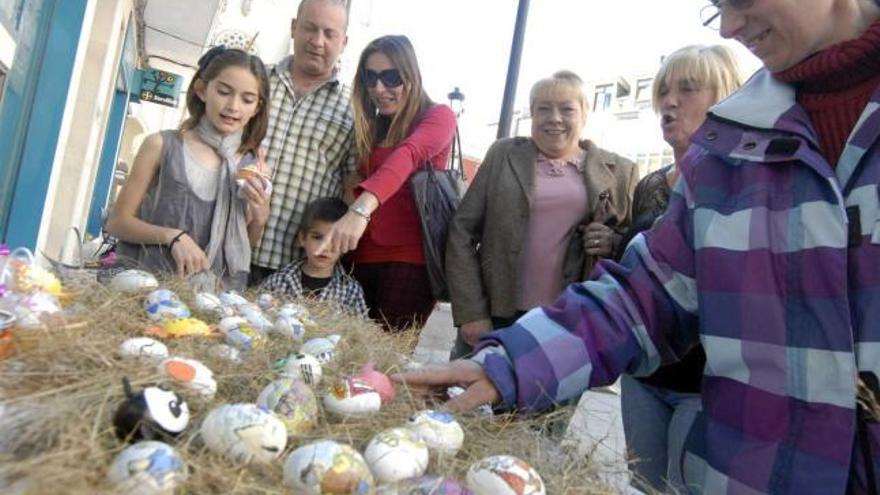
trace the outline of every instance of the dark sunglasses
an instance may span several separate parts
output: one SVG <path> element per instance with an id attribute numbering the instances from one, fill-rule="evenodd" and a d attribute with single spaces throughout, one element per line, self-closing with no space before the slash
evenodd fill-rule
<path id="1" fill-rule="evenodd" d="M 404 81 L 398 69 L 388 69 L 378 72 L 370 70 L 365 70 L 363 79 L 365 84 L 368 88 L 375 88 L 379 80 L 387 88 L 395 88 L 401 86 L 404 82 Z"/>

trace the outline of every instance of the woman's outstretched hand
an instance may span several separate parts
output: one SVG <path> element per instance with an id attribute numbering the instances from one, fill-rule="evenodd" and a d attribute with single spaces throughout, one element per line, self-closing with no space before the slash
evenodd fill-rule
<path id="1" fill-rule="evenodd" d="M 462 412 L 471 410 L 485 404 L 494 405 L 500 401 L 500 394 L 488 377 L 480 364 L 468 359 L 464 359 L 451 362 L 441 367 L 391 375 L 391 379 L 399 384 L 406 385 L 416 398 L 446 397 L 447 388 L 454 386 L 465 388 L 465 392 L 447 401 L 445 405 L 450 410 L 454 412 Z"/>

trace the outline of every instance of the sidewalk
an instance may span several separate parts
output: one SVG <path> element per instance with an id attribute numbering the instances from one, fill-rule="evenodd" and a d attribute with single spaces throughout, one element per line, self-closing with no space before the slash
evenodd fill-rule
<path id="1" fill-rule="evenodd" d="M 629 474 L 626 468 L 624 435 L 621 418 L 619 393 L 609 389 L 599 391 L 591 391 L 584 393 L 566 431 L 564 442 L 572 444 L 584 455 L 592 455 L 593 460 L 599 465 L 606 482 L 621 493 L 640 493 L 629 486 Z M 455 329 L 452 323 L 451 309 L 448 303 L 439 303 L 430 317 L 421 333 L 413 358 L 421 364 L 440 364 L 448 362 L 449 352 L 455 339 Z"/>

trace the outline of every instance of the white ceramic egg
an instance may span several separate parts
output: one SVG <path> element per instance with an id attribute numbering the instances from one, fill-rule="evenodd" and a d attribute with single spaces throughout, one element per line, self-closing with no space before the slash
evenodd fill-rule
<path id="1" fill-rule="evenodd" d="M 197 394 L 208 401 L 213 398 L 217 389 L 217 384 L 213 376 L 212 371 L 199 361 L 195 360 L 178 357 L 173 357 L 164 360 L 158 365 L 159 372 L 164 376 L 180 384 L 186 389 Z"/>
<path id="2" fill-rule="evenodd" d="M 258 296 L 257 303 L 260 308 L 265 311 L 269 311 L 273 309 L 277 304 L 275 297 L 269 293 L 262 293 Z"/>
<path id="3" fill-rule="evenodd" d="M 374 478 L 362 456 L 353 447 L 328 440 L 323 440 L 303 446 L 293 451 L 287 458 L 284 465 L 283 476 L 284 484 L 291 489 L 294 494 L 301 495 L 348 494 L 363 495 L 371 492 L 374 484 Z"/>
<path id="4" fill-rule="evenodd" d="M 276 335 L 297 341 L 301 341 L 305 334 L 305 325 L 295 317 L 290 315 L 279 315 L 276 319 L 271 332 Z"/>
<path id="5" fill-rule="evenodd" d="M 355 378 L 348 377 L 337 381 L 323 397 L 323 403 L 326 409 L 337 415 L 346 417 L 350 416 L 359 417 L 369 416 L 378 412 L 381 407 L 381 398 L 377 391 L 365 383 Z"/>
<path id="6" fill-rule="evenodd" d="M 545 495 L 545 487 L 540 475 L 526 462 L 516 457 L 507 455 L 498 455 L 485 458 L 471 465 L 466 476 L 466 483 L 475 495 Z"/>
<path id="7" fill-rule="evenodd" d="M 256 401 L 257 406 L 273 413 L 284 423 L 290 438 L 312 430 L 317 426 L 318 418 L 318 404 L 314 393 L 310 387 L 300 380 L 288 379 L 280 379 L 272 382 L 263 389 Z"/>
<path id="8" fill-rule="evenodd" d="M 166 345 L 154 339 L 147 337 L 135 337 L 123 341 L 119 348 L 119 353 L 121 357 L 128 359 L 144 357 L 145 358 L 160 360 L 168 357 L 168 350 Z"/>
<path id="9" fill-rule="evenodd" d="M 138 292 L 157 288 L 159 284 L 155 276 L 147 272 L 140 270 L 130 269 L 132 270 L 126 270 L 115 275 L 111 280 L 110 285 L 112 289 L 123 292 L 130 293 Z"/>
<path id="10" fill-rule="evenodd" d="M 235 311 L 232 307 L 224 305 L 218 296 L 208 292 L 202 292 L 195 295 L 193 303 L 194 309 L 199 312 L 213 315 L 219 318 L 223 318 L 234 315 Z"/>
<path id="11" fill-rule="evenodd" d="M 142 441 L 128 447 L 119 453 L 113 461 L 109 469 L 108 478 L 115 488 L 116 492 L 128 495 L 150 495 L 171 494 L 188 478 L 188 468 L 176 451 L 170 445 L 156 441 Z"/>
<path id="12" fill-rule="evenodd" d="M 272 329 L 273 325 L 272 321 L 264 315 L 262 311 L 258 306 L 251 304 L 246 304 L 238 307 L 239 313 L 258 331 L 265 334 L 269 332 Z"/>
<path id="13" fill-rule="evenodd" d="M 336 342 L 325 337 L 318 337 L 309 340 L 304 343 L 300 349 L 299 353 L 309 354 L 315 357 L 323 365 L 332 362 L 335 357 Z"/>
<path id="14" fill-rule="evenodd" d="M 313 356 L 306 354 L 292 354 L 284 360 L 281 372 L 282 377 L 290 378 L 300 380 L 311 386 L 315 386 L 320 383 L 322 375 L 322 366 L 318 360 Z"/>
<path id="15" fill-rule="evenodd" d="M 455 455 L 462 446 L 464 438 L 464 432 L 461 426 L 452 414 L 447 412 L 430 410 L 423 410 L 410 417 L 407 427 L 421 438 L 431 450 L 443 455 Z"/>
<path id="16" fill-rule="evenodd" d="M 211 348 L 211 354 L 222 359 L 235 363 L 241 363 L 242 361 L 241 354 L 239 350 L 227 344 L 217 344 Z"/>
<path id="17" fill-rule="evenodd" d="M 234 306 L 244 305 L 249 303 L 246 299 L 237 292 L 232 290 L 222 292 L 219 296 L 220 301 L 225 305 Z"/>
<path id="18" fill-rule="evenodd" d="M 364 458 L 379 483 L 391 483 L 424 474 L 428 464 L 429 456 L 428 447 L 415 432 L 405 428 L 393 428 L 379 433 L 372 438 L 365 450 Z"/>
<path id="19" fill-rule="evenodd" d="M 212 451 L 222 455 L 240 464 L 246 464 L 251 462 L 268 463 L 280 456 L 286 446 L 287 432 L 283 423 L 271 413 L 252 404 L 227 404 L 213 410 L 203 420 L 200 433 L 207 447 Z"/>

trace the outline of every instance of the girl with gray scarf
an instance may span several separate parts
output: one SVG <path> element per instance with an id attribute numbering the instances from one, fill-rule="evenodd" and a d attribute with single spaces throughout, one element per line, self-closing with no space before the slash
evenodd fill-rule
<path id="1" fill-rule="evenodd" d="M 120 193 L 106 224 L 106 231 L 119 239 L 118 253 L 122 263 L 155 272 L 171 272 L 183 276 L 207 272 L 221 278 L 226 288 L 244 290 L 250 265 L 251 247 L 258 242 L 268 218 L 271 187 L 264 151 L 258 149 L 268 126 L 267 100 L 269 91 L 268 77 L 261 59 L 240 50 L 215 47 L 203 55 L 188 90 L 187 105 L 189 117 L 178 130 L 165 130 L 147 137 L 140 149 L 129 176 Z"/>

